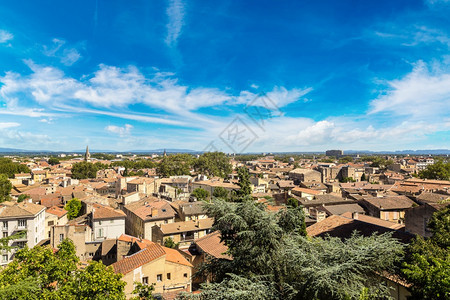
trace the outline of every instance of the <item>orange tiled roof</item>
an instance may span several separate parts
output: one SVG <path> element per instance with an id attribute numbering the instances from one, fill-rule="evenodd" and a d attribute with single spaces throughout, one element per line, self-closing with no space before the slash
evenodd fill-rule
<path id="1" fill-rule="evenodd" d="M 107 219 L 120 218 L 124 218 L 126 217 L 125 213 L 119 210 L 113 209 L 113 208 L 102 205 L 96 203 L 94 204 L 93 205 L 94 209 L 92 213 L 93 213 L 93 219 Z"/>
<path id="2" fill-rule="evenodd" d="M 165 255 L 166 254 L 162 246 L 155 243 L 153 243 L 146 248 L 132 255 L 126 257 L 120 261 L 119 261 L 111 265 L 116 273 L 126 274 L 130 272 L 139 267 L 144 265 Z"/>
<path id="3" fill-rule="evenodd" d="M 52 206 L 46 210 L 46 214 L 47 213 L 55 215 L 59 218 L 60 218 L 67 214 L 68 212 L 64 209 L 60 207 L 56 206 Z"/>
<path id="4" fill-rule="evenodd" d="M 224 254 L 228 249 L 228 247 L 221 240 L 219 231 L 215 231 L 203 237 L 196 240 L 195 239 L 195 244 L 204 252 L 216 258 L 228 259 L 228 260 L 232 259 L 229 255 L 225 254 Z"/>

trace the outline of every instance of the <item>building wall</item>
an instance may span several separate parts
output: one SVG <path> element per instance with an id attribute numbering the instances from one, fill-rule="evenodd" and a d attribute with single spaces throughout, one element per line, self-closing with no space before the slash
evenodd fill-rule
<path id="1" fill-rule="evenodd" d="M 92 235 L 92 231 L 90 227 L 86 225 L 64 225 L 60 226 L 55 226 L 51 227 L 51 233 L 50 242 L 52 247 L 55 248 L 66 238 L 72 239 L 76 249 L 76 254 L 82 261 L 89 259 L 86 255 L 86 242 L 91 242 Z"/>
<path id="2" fill-rule="evenodd" d="M 433 234 L 427 229 L 427 225 L 436 209 L 430 206 L 425 204 L 420 206 L 408 209 L 405 213 L 405 230 L 408 232 L 419 235 L 423 237 L 429 237 Z"/>
<path id="3" fill-rule="evenodd" d="M 115 218 L 117 219 L 110 219 L 94 220 L 92 225 L 93 227 L 94 240 L 113 239 L 120 237 L 121 235 L 125 233 L 125 217 L 121 219 Z"/>
<path id="4" fill-rule="evenodd" d="M 191 292 L 191 285 L 192 267 L 187 266 L 166 261 L 164 256 L 161 257 L 134 270 L 126 274 L 122 279 L 127 283 L 125 287 L 125 293 L 127 298 L 133 297 L 132 292 L 134 288 L 134 282 L 143 282 L 144 277 L 148 277 L 148 284 L 155 284 L 155 288 L 154 293 L 160 293 L 185 290 Z M 161 281 L 156 280 L 158 275 L 161 275 Z M 170 273 L 170 279 L 168 279 L 167 273 Z"/>
<path id="5" fill-rule="evenodd" d="M 144 234 L 143 238 L 145 239 L 152 240 L 152 227 L 156 225 L 156 226 L 160 227 L 163 223 L 164 224 L 174 223 L 175 219 L 174 216 L 173 218 L 167 219 L 158 220 L 145 222 L 145 227 Z"/>

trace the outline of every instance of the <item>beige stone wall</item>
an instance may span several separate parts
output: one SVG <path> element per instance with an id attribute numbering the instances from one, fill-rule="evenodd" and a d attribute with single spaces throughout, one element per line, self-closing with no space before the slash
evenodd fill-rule
<path id="1" fill-rule="evenodd" d="M 144 277 L 148 277 L 148 284 L 155 284 L 155 289 L 154 293 L 160 293 L 181 290 L 188 288 L 188 291 L 191 291 L 191 285 L 192 267 L 187 266 L 166 261 L 164 256 L 157 259 L 126 274 L 122 279 L 127 283 L 125 287 L 125 292 L 127 299 L 133 297 L 132 292 L 134 288 L 134 282 L 142 282 Z M 158 281 L 158 275 L 161 275 L 161 281 Z M 168 279 L 168 274 L 170 274 L 170 279 Z"/>

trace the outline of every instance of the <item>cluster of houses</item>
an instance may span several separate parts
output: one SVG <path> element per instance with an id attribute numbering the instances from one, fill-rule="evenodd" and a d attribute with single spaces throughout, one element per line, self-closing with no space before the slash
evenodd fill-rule
<path id="1" fill-rule="evenodd" d="M 234 170 L 227 178 L 209 178 L 201 174 L 195 174 L 162 178 L 157 176 L 155 169 L 142 169 L 143 176 L 123 176 L 123 167 L 114 167 L 98 171 L 96 178 L 80 180 L 71 178 L 71 168 L 78 160 L 66 160 L 54 166 L 39 158 L 27 163 L 32 172 L 28 174 L 17 174 L 11 181 L 14 187 L 11 194 L 13 201 L 0 203 L 0 221 L 4 238 L 24 230 L 27 234 L 10 242 L 16 249 L 2 252 L 0 266 L 11 262 L 18 248 L 49 244 L 55 249 L 65 238 L 70 238 L 76 246 L 76 252 L 81 261 L 97 260 L 111 266 L 116 272 L 124 275 L 127 297 L 131 297 L 135 282 L 155 285 L 155 293 L 168 300 L 180 291 L 192 292 L 207 278 L 192 277 L 199 265 L 209 258 L 233 259 L 225 253 L 227 248 L 220 240 L 220 232 L 212 232 L 213 220 L 205 212 L 201 203 L 191 196 L 192 191 L 200 187 L 213 196 L 215 188 L 221 187 L 229 192 L 239 189 L 236 167 L 246 167 L 249 171 L 253 198 L 257 201 L 267 203 L 267 210 L 274 212 L 285 209 L 288 202 L 296 201 L 303 207 L 306 217 L 307 231 L 310 236 L 323 236 L 327 234 L 347 239 L 355 229 L 367 236 L 374 233 L 393 232 L 394 236 L 407 243 L 416 234 L 428 237 L 430 233 L 426 225 L 432 214 L 450 204 L 450 181 L 416 179 L 410 175 L 418 172 L 423 166 L 434 162 L 431 157 L 421 158 L 399 157 L 386 169 L 371 167 L 370 162 L 322 163 L 314 159 L 291 159 L 287 162 L 281 162 L 269 156 L 250 161 L 239 161 L 229 158 Z M 79 216 L 70 220 L 64 206 L 73 197 L 82 201 L 82 208 Z M 398 299 L 408 295 L 404 282 L 388 281 L 395 289 L 394 297 Z M 25 200 L 19 203 L 15 200 L 25 194 Z M 112 161 L 99 161 L 107 165 Z M 351 182 L 341 182 L 351 177 Z"/>

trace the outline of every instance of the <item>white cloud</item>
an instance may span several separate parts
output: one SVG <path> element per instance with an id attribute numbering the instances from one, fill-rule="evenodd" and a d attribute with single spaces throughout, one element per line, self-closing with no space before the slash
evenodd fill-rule
<path id="1" fill-rule="evenodd" d="M 13 39 L 14 37 L 15 36 L 11 33 L 5 30 L 0 29 L 0 44 L 3 43 L 5 43 Z"/>
<path id="2" fill-rule="evenodd" d="M 184 21 L 183 22 L 185 11 L 185 4 L 180 0 L 169 0 L 169 5 L 166 11 L 168 18 L 167 30 L 167 34 L 165 42 L 169 47 L 175 46 L 178 38 L 181 33 Z"/>
<path id="3" fill-rule="evenodd" d="M 407 74 L 405 77 L 387 82 L 389 89 L 382 95 L 370 103 L 370 107 L 369 114 L 382 113 L 388 112 L 397 115 L 404 116 L 408 116 L 412 118 L 436 117 L 449 114 L 450 106 L 450 74 L 439 69 L 429 70 L 429 67 L 423 62 L 419 61 L 414 67 L 411 73 Z"/>
<path id="4" fill-rule="evenodd" d="M 12 122 L 0 122 L 0 129 L 4 129 L 8 128 L 17 127 L 21 125 L 20 123 Z"/>
<path id="5" fill-rule="evenodd" d="M 67 66 L 71 66 L 76 62 L 82 57 L 78 50 L 74 47 L 65 47 L 66 42 L 65 40 L 54 38 L 52 41 L 53 44 L 50 46 L 43 45 L 43 54 L 50 57 L 55 57 L 59 59 L 61 63 Z"/>
<path id="6" fill-rule="evenodd" d="M 120 137 L 124 137 L 129 136 L 133 127 L 133 126 L 129 124 L 125 124 L 124 127 L 114 126 L 116 125 L 110 125 L 105 128 L 106 131 L 119 135 Z"/>

